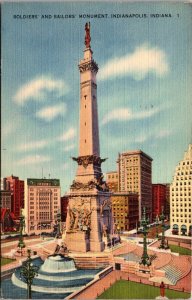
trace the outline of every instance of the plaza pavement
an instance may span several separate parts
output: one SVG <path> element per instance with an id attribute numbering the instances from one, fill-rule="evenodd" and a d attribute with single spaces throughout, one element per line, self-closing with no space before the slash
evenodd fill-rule
<path id="1" fill-rule="evenodd" d="M 104 290 L 108 289 L 115 282 L 120 279 L 131 280 L 131 281 L 140 282 L 151 285 L 159 286 L 159 282 L 154 283 L 150 281 L 146 278 L 140 277 L 134 274 L 120 271 L 114 270 L 103 278 L 93 284 L 77 295 L 76 295 L 75 299 L 94 299 L 98 297 L 98 295 L 102 294 Z M 163 253 L 159 252 L 156 262 L 156 266 L 159 268 L 169 263 L 172 261 L 177 264 L 180 268 L 184 270 L 183 276 L 184 277 L 177 281 L 176 286 L 169 286 L 169 288 L 177 290 L 183 290 L 189 292 L 191 291 L 191 256 L 174 256 L 170 253 Z M 43 240 L 39 237 L 38 239 L 24 240 L 27 248 L 37 251 L 37 254 L 41 256 L 45 256 L 53 253 L 55 249 L 58 241 L 54 239 L 50 240 Z M 132 252 L 140 256 L 142 252 L 142 247 L 137 245 L 133 242 L 123 241 L 121 245 L 117 247 L 114 247 L 113 251 L 107 251 L 103 253 L 110 256 L 114 259 L 115 256 L 118 255 Z M 6 256 L 14 247 L 17 248 L 18 241 L 14 241 L 2 245 L 2 256 Z M 16 267 L 21 264 L 21 260 L 25 260 L 27 257 L 16 256 L 16 262 L 11 263 L 2 267 L 2 271 L 10 270 Z M 149 254 L 153 254 L 155 251 L 148 250 Z M 86 253 L 87 257 L 92 253 Z M 99 255 L 93 253 L 91 255 Z"/>

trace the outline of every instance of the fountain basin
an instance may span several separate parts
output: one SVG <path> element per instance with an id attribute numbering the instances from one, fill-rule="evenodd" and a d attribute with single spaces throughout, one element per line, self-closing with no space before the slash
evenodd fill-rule
<path id="1" fill-rule="evenodd" d="M 95 275 L 101 271 L 101 269 L 91 269 L 87 270 L 83 269 L 76 269 L 74 262 L 72 258 L 64 257 L 61 255 L 56 255 L 46 258 L 48 259 L 44 262 L 39 258 L 33 259 L 33 264 L 40 267 L 38 272 L 38 276 L 33 279 L 32 290 L 32 299 L 63 299 L 75 291 L 77 291 L 87 284 L 89 282 L 94 279 Z M 2 294 L 4 298 L 15 299 L 22 299 L 26 298 L 26 292 L 27 286 L 20 274 L 21 266 L 13 273 L 11 278 L 2 281 Z M 43 268 L 43 264 L 47 264 L 45 268 Z M 56 262 L 55 266 L 51 263 Z M 53 269 L 50 269 L 52 265 Z M 66 269 L 66 264 L 68 269 Z"/>

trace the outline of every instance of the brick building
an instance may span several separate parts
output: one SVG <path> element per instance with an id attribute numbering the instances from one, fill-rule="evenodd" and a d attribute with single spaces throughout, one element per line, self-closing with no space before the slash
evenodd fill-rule
<path id="1" fill-rule="evenodd" d="M 162 211 L 162 206 L 165 214 L 166 202 L 166 185 L 164 184 L 152 184 L 152 217 L 154 222 L 155 220 L 157 218 L 155 217 L 160 215 Z"/>
<path id="2" fill-rule="evenodd" d="M 66 222 L 67 213 L 67 209 L 69 198 L 69 197 L 64 195 L 64 196 L 61 197 L 61 220 L 62 222 Z"/>
<path id="3" fill-rule="evenodd" d="M 136 193 L 130 193 L 118 192 L 116 193 L 115 193 L 111 196 L 112 208 L 113 217 L 114 227 L 117 231 L 128 231 L 136 228 L 138 223 L 139 217 L 139 211 L 138 194 Z"/>
<path id="4" fill-rule="evenodd" d="M 1 190 L 0 193 L 0 204 L 1 208 L 6 208 L 10 210 L 11 212 L 11 191 Z"/>
<path id="5" fill-rule="evenodd" d="M 24 208 L 24 181 L 19 179 L 19 177 L 11 175 L 11 176 L 4 178 L 4 189 L 7 190 L 11 191 L 11 211 L 14 215 L 16 219 L 19 219 L 21 208 Z"/>

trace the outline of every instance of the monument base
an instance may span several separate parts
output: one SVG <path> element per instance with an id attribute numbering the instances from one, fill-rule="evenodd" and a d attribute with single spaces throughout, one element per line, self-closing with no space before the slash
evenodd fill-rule
<path id="1" fill-rule="evenodd" d="M 85 252 L 90 251 L 90 242 L 88 238 L 87 233 L 82 231 L 75 232 L 71 231 L 72 232 L 67 232 L 65 238 L 65 242 L 69 251 L 72 251 L 77 252 L 75 251 L 81 252 Z"/>
<path id="2" fill-rule="evenodd" d="M 104 251 L 105 247 L 105 243 L 102 241 L 90 241 L 90 251 L 95 252 L 100 252 Z"/>

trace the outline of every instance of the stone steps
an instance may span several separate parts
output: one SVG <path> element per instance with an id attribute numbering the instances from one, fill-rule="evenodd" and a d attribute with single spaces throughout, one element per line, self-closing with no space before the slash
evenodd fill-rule
<path id="1" fill-rule="evenodd" d="M 91 257 L 91 260 L 90 257 L 74 257 L 76 267 L 82 269 L 101 269 L 106 267 L 109 266 L 110 258 L 107 256 L 103 256 L 105 257 Z"/>

